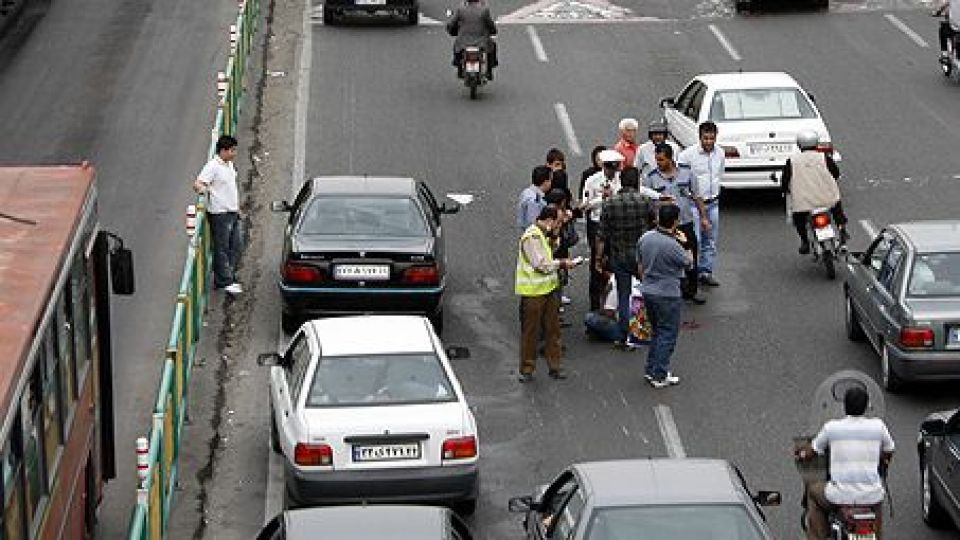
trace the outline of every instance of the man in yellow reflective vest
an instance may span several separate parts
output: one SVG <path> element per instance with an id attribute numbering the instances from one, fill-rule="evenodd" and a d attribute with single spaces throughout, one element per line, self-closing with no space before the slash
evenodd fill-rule
<path id="1" fill-rule="evenodd" d="M 545 358 L 548 364 L 550 377 L 554 379 L 565 379 L 566 375 L 561 366 L 560 320 L 559 315 L 560 299 L 556 292 L 559 285 L 558 269 L 571 268 L 582 262 L 582 257 L 571 259 L 554 259 L 552 246 L 549 237 L 554 230 L 559 227 L 558 212 L 555 206 L 548 206 L 542 209 L 536 221 L 524 231 L 519 241 L 515 285 L 515 293 L 521 297 L 521 335 L 519 381 L 523 383 L 532 381 L 536 365 L 538 341 L 542 333 L 545 346 Z"/>

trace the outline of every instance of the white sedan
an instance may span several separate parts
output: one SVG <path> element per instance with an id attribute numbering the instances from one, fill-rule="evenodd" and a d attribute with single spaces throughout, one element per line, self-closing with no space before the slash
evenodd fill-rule
<path id="1" fill-rule="evenodd" d="M 259 355 L 258 363 L 271 366 L 270 386 L 272 446 L 285 457 L 285 500 L 287 507 L 358 502 L 426 502 L 448 504 L 465 515 L 474 512 L 479 485 L 477 426 L 443 348 L 428 319 L 420 316 L 357 316 L 308 321 L 296 332 L 285 352 Z"/>
<path id="2" fill-rule="evenodd" d="M 726 188 L 775 188 L 779 186 L 781 170 L 790 154 L 797 152 L 796 134 L 805 130 L 813 130 L 820 135 L 819 151 L 831 153 L 835 161 L 840 162 L 840 154 L 834 150 L 832 139 L 811 96 L 789 74 L 772 72 L 747 72 L 739 73 L 702 74 L 693 78 L 677 96 L 662 99 L 660 104 L 671 135 L 683 148 L 698 143 L 698 126 L 709 119 L 718 126 L 718 142 L 727 157 L 722 186 Z"/>

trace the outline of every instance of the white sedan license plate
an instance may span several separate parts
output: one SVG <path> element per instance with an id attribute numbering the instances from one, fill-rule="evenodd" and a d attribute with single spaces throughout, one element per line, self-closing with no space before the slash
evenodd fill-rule
<path id="1" fill-rule="evenodd" d="M 338 280 L 355 280 L 359 281 L 366 280 L 389 280 L 390 276 L 390 265 L 336 265 L 334 271 L 334 277 Z"/>
<path id="2" fill-rule="evenodd" d="M 835 239 L 836 235 L 832 227 L 825 227 L 821 228 L 815 229 L 815 234 L 818 241 L 823 241 L 831 239 Z"/>
<path id="3" fill-rule="evenodd" d="M 357 445 L 353 446 L 353 462 L 368 462 L 402 460 L 411 460 L 420 458 L 420 444 L 416 442 L 412 443 L 371 445 Z"/>
<path id="4" fill-rule="evenodd" d="M 955 325 L 948 328 L 948 338 L 947 345 L 953 347 L 960 347 L 960 325 Z"/>
<path id="5" fill-rule="evenodd" d="M 356 5 L 384 5 L 386 4 L 386 0 L 356 0 Z"/>
<path id="6" fill-rule="evenodd" d="M 795 152 L 795 145 L 788 143 L 752 143 L 748 145 L 749 154 L 756 156 L 759 155 L 784 154 L 789 154 Z"/>

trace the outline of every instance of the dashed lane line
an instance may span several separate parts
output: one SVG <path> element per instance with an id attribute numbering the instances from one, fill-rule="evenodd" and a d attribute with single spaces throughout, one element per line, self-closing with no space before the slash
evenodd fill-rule
<path id="1" fill-rule="evenodd" d="M 909 38 L 921 48 L 929 48 L 929 44 L 916 32 L 908 26 L 900 19 L 893 14 L 887 13 L 884 16 L 888 21 L 901 31 Z"/>
<path id="2" fill-rule="evenodd" d="M 859 221 L 859 222 L 862 227 L 865 231 L 870 239 L 876 238 L 878 232 L 877 229 L 872 222 L 868 219 L 863 219 Z"/>
<path id="3" fill-rule="evenodd" d="M 578 156 L 583 155 L 570 118 L 564 103 L 556 103 L 554 107 L 556 115 L 565 135 L 567 142 L 569 148 L 574 155 Z"/>
<path id="4" fill-rule="evenodd" d="M 534 26 L 527 25 L 526 30 L 532 45 L 537 60 L 544 63 L 549 62 L 549 58 L 548 58 L 542 43 Z"/>
<path id="5" fill-rule="evenodd" d="M 732 59 L 738 62 L 742 60 L 742 57 L 719 28 L 713 24 L 709 24 L 708 27 L 719 42 L 724 48 Z"/>
<path id="6" fill-rule="evenodd" d="M 686 454 L 676 425 L 670 407 L 662 404 L 654 406 L 654 411 L 662 434 L 669 457 L 674 458 L 685 458 Z"/>

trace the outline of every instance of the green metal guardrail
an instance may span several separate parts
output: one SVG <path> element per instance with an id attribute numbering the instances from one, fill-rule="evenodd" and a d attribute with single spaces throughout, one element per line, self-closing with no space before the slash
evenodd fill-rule
<path id="1" fill-rule="evenodd" d="M 205 196 L 199 196 L 196 205 L 197 216 L 195 231 L 188 246 L 161 377 L 148 438 L 138 438 L 137 445 L 139 482 L 137 492 L 137 503 L 132 512 L 128 530 L 128 540 L 159 540 L 167 538 L 173 499 L 179 475 L 180 439 L 187 409 L 191 374 L 202 326 L 202 320 L 209 297 L 210 270 L 212 265 L 211 236 L 204 212 Z M 260 0 L 241 0 L 236 24 L 231 26 L 230 54 L 225 71 L 218 74 L 218 108 L 208 155 L 211 159 L 215 153 L 215 141 L 222 134 L 236 134 L 244 88 L 244 79 L 247 61 L 256 34 Z"/>

